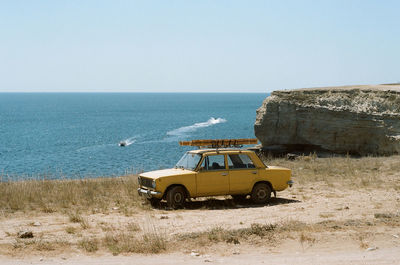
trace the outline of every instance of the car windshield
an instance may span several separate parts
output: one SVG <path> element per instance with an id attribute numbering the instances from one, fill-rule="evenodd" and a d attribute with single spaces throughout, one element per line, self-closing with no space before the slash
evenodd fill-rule
<path id="1" fill-rule="evenodd" d="M 199 162 L 201 155 L 194 153 L 186 152 L 183 156 L 178 162 L 175 167 L 177 168 L 181 168 L 190 170 L 194 170 Z"/>

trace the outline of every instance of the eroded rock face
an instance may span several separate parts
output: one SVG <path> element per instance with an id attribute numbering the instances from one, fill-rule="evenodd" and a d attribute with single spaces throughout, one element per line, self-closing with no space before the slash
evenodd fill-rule
<path id="1" fill-rule="evenodd" d="M 263 104 L 257 111 L 257 116 L 255 124 L 255 135 L 261 142 L 263 147 L 272 148 L 276 147 L 285 149 L 289 151 L 316 150 L 324 150 L 338 153 L 369 154 L 387 155 L 400 153 L 400 85 L 377 85 L 375 86 L 358 86 L 336 87 L 276 91 L 264 100 Z"/>

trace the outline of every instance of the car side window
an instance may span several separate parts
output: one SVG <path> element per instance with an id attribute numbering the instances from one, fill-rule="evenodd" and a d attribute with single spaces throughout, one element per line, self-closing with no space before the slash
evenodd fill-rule
<path id="1" fill-rule="evenodd" d="M 206 156 L 203 160 L 202 164 L 201 165 L 201 169 L 206 170 L 225 170 L 225 162 L 224 155 L 214 155 L 210 156 Z"/>
<path id="2" fill-rule="evenodd" d="M 201 164 L 199 170 L 200 168 L 200 172 L 201 171 L 207 170 L 208 164 L 208 158 L 209 157 L 205 156 Z"/>
<path id="3" fill-rule="evenodd" d="M 228 155 L 228 165 L 230 169 L 238 169 L 251 168 L 255 168 L 255 166 L 254 164 L 248 155 L 244 154 L 230 154 L 232 155 Z"/>

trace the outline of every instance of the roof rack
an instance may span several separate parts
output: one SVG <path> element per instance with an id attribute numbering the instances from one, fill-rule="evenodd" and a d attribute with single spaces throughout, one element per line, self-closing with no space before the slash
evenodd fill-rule
<path id="1" fill-rule="evenodd" d="M 196 146 L 200 148 L 218 148 L 237 147 L 241 147 L 244 145 L 248 145 L 257 144 L 259 140 L 255 139 L 209 139 L 205 140 L 197 140 L 185 141 L 181 141 L 178 143 L 182 146 Z"/>

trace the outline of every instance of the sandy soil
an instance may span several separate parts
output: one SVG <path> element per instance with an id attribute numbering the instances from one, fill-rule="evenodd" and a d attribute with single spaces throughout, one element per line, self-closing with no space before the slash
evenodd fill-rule
<path id="1" fill-rule="evenodd" d="M 326 252 L 316 251 L 288 253 L 272 253 L 268 254 L 262 253 L 245 254 L 225 256 L 215 256 L 215 255 L 195 257 L 179 254 L 167 254 L 146 256 L 144 255 L 118 256 L 116 257 L 108 255 L 94 257 L 78 255 L 70 257 L 61 257 L 38 258 L 38 257 L 23 259 L 19 258 L 15 259 L 6 258 L 1 260 L 1 264 L 41 264 L 45 265 L 56 264 L 120 264 L 141 264 L 145 265 L 160 264 L 227 264 L 236 264 L 240 265 L 249 264 L 324 264 L 328 265 L 335 264 L 400 264 L 399 257 L 399 248 L 389 248 L 376 251 L 366 252 L 361 250 Z"/>
<path id="2" fill-rule="evenodd" d="M 80 223 L 72 223 L 67 215 L 57 213 L 47 214 L 43 213 L 19 214 L 0 218 L 0 264 L 198 264 L 202 263 L 259 264 L 377 264 L 400 264 L 400 226 L 398 222 L 400 214 L 400 194 L 399 190 L 385 188 L 377 189 L 352 187 L 346 188 L 320 182 L 312 184 L 299 185 L 278 194 L 278 198 L 273 198 L 269 205 L 258 207 L 248 202 L 234 205 L 229 197 L 195 201 L 190 203 L 187 209 L 172 211 L 162 209 L 138 209 L 136 213 L 127 217 L 116 208 L 112 209 L 106 214 L 90 214 L 85 216 L 89 228 L 81 229 Z M 122 254 L 115 256 L 105 249 L 100 249 L 93 254 L 86 252 L 79 247 L 70 247 L 84 237 L 102 237 L 110 230 L 121 230 L 133 223 L 138 226 L 138 230 L 144 232 L 151 231 L 154 227 L 168 239 L 167 245 L 175 246 L 161 254 Z M 266 224 L 283 224 L 292 221 L 300 221 L 310 226 L 305 232 L 296 231 L 284 233 L 276 240 L 270 242 L 261 238 L 254 242 L 242 241 L 238 245 L 224 242 L 203 244 L 185 243 L 180 245 L 173 240 L 177 235 L 189 233 L 206 231 L 216 227 L 227 229 L 238 229 L 248 227 L 253 223 Z M 25 239 L 16 239 L 16 234 L 23 229 L 31 230 L 37 239 L 70 243 L 66 246 L 35 251 L 17 244 Z M 75 227 L 78 232 L 70 234 L 66 232 L 68 227 Z M 379 218 L 378 214 L 387 214 L 395 218 Z"/>

